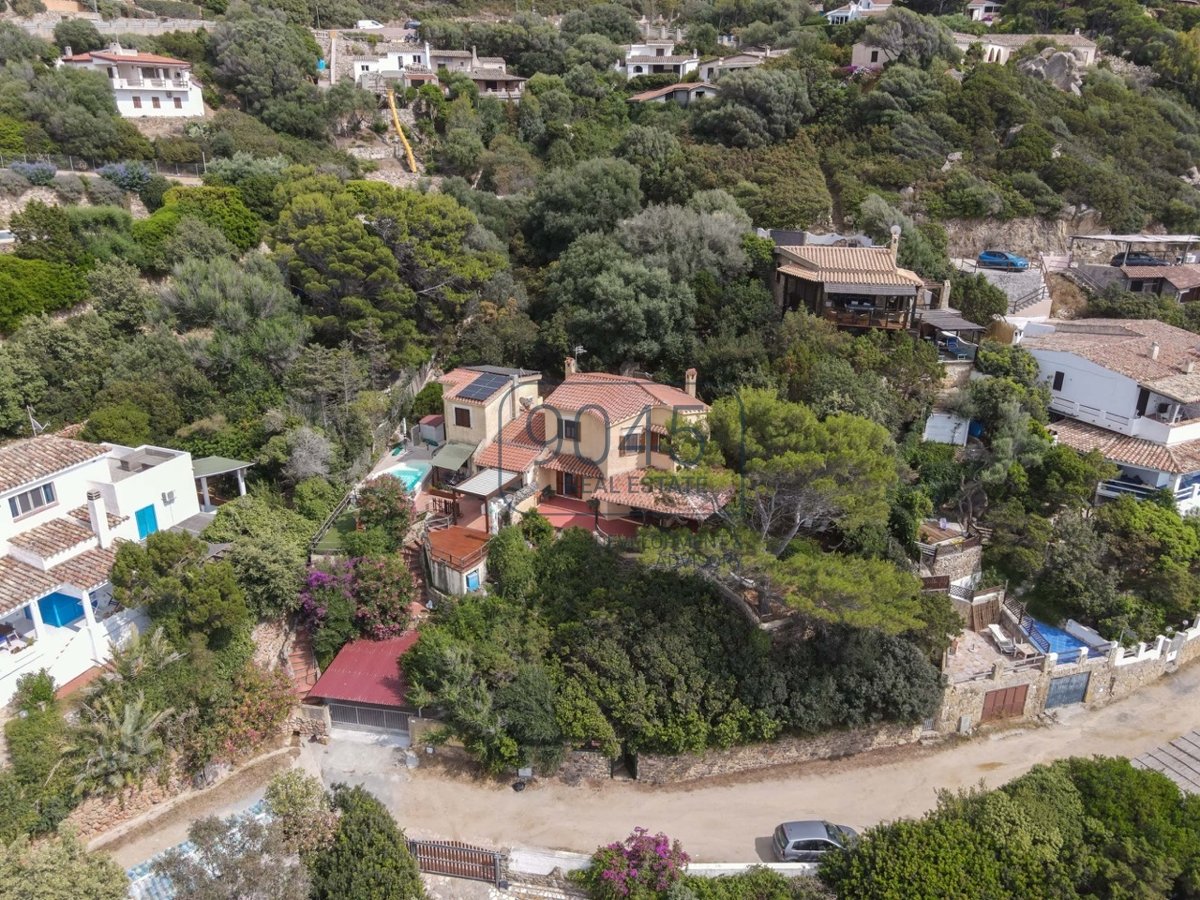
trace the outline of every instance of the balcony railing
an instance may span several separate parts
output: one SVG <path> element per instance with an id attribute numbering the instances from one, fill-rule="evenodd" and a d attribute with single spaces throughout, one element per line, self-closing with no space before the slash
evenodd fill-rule
<path id="1" fill-rule="evenodd" d="M 843 327 L 865 327 L 895 329 L 907 328 L 910 316 L 908 310 L 834 308 L 825 308 L 823 315 L 825 319 Z"/>
<path id="2" fill-rule="evenodd" d="M 173 90 L 188 91 L 191 85 L 190 79 L 149 78 L 127 79 L 118 77 L 111 79 L 112 85 L 116 88 L 132 89 L 139 88 Z"/>
<path id="3" fill-rule="evenodd" d="M 1142 484 L 1115 479 L 1101 481 L 1098 491 L 1102 496 L 1113 497 L 1132 496 L 1138 499 L 1147 499 L 1162 490 L 1169 490 L 1169 488 L 1158 488 Z M 1200 484 L 1193 484 L 1179 489 L 1172 492 L 1177 503 L 1193 503 L 1200 500 Z"/>

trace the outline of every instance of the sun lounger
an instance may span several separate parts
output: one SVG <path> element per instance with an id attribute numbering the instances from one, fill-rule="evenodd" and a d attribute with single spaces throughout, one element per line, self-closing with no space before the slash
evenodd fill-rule
<path id="1" fill-rule="evenodd" d="M 1001 652 L 1010 655 L 1015 653 L 1015 642 L 1007 636 L 999 625 L 993 623 L 988 626 L 988 630 Z"/>

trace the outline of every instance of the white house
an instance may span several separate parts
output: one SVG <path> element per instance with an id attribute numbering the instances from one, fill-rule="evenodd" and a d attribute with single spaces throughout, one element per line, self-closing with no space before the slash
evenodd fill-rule
<path id="1" fill-rule="evenodd" d="M 1003 4 L 994 0 L 970 0 L 967 6 L 967 14 L 972 20 L 992 24 L 998 20 Z"/>
<path id="2" fill-rule="evenodd" d="M 465 73 L 475 84 L 479 93 L 500 99 L 517 100 L 522 93 L 526 79 L 507 72 L 506 61 L 499 57 L 480 57 L 475 50 L 437 50 L 426 43 L 420 47 L 389 50 L 383 57 L 355 57 L 350 60 L 357 84 L 367 89 L 378 90 L 398 84 L 402 87 L 418 87 L 426 83 L 438 84 L 437 70 L 446 69 L 450 74 Z"/>
<path id="3" fill-rule="evenodd" d="M 1038 40 L 1045 40 L 1069 50 L 1083 67 L 1095 64 L 1097 53 L 1097 45 L 1089 39 L 1078 34 L 990 34 L 979 36 L 963 33 L 954 33 L 953 37 L 956 47 L 964 53 L 974 44 L 979 44 L 982 52 L 982 61 L 1005 65 L 1013 54 L 1028 43 Z"/>
<path id="4" fill-rule="evenodd" d="M 773 50 L 769 47 L 763 48 L 751 47 L 743 49 L 737 53 L 723 58 L 708 59 L 701 62 L 699 67 L 700 79 L 705 82 L 713 83 L 729 72 L 744 71 L 762 65 L 766 60 L 787 56 L 788 50 Z"/>
<path id="5" fill-rule="evenodd" d="M 1050 411 L 1065 417 L 1051 426 L 1059 441 L 1084 453 L 1094 449 L 1122 469 L 1119 478 L 1100 484 L 1099 494 L 1112 497 L 1127 494 L 1143 497 L 1160 488 L 1172 491 L 1182 513 L 1200 507 L 1200 336 L 1155 320 L 1088 320 L 1029 322 L 1019 336 L 1020 345 L 1037 359 L 1042 380 L 1051 391 Z"/>
<path id="6" fill-rule="evenodd" d="M 68 48 L 58 64 L 97 71 L 106 76 L 114 95 L 118 112 L 125 118 L 152 117 L 201 117 L 205 115 L 200 84 L 191 76 L 191 63 L 174 58 L 144 53 L 114 43 L 106 50 L 75 54 Z"/>
<path id="7" fill-rule="evenodd" d="M 851 65 L 854 69 L 877 67 L 881 67 L 894 59 L 894 54 L 881 48 L 859 41 L 852 46 Z"/>
<path id="8" fill-rule="evenodd" d="M 885 13 L 891 8 L 891 0 L 851 0 L 851 2 L 824 13 L 825 17 L 830 24 L 836 25 L 867 18 L 875 17 Z"/>
<path id="9" fill-rule="evenodd" d="M 624 55 L 615 63 L 615 69 L 625 75 L 627 79 L 649 74 L 669 74 L 681 79 L 699 69 L 699 56 L 694 51 L 689 55 L 676 54 L 676 43 L 670 40 L 653 40 L 638 44 L 629 45 L 624 48 Z"/>
<path id="10" fill-rule="evenodd" d="M 110 658 L 110 643 L 124 641 L 142 614 L 122 609 L 112 601 L 109 579 L 117 541 L 143 541 L 149 534 L 178 525 L 200 512 L 189 453 L 150 446 L 134 448 L 89 443 L 48 434 L 0 446 L 0 706 L 10 700 L 19 676 L 47 667 L 60 687 Z"/>

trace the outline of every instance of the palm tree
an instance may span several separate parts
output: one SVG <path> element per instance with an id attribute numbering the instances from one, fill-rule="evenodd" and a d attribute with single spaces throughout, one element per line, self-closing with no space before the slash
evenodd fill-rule
<path id="1" fill-rule="evenodd" d="M 112 644 L 111 655 L 103 681 L 119 691 L 123 686 L 135 683 L 143 675 L 156 673 L 182 658 L 182 654 L 176 651 L 159 625 L 149 635 L 137 634 L 122 648 Z"/>
<path id="2" fill-rule="evenodd" d="M 160 758 L 164 745 L 160 732 L 174 711 L 170 708 L 151 713 L 145 707 L 144 696 L 140 691 L 137 696 L 120 704 L 118 698 L 108 695 L 81 707 L 82 721 L 65 753 L 76 758 L 80 768 L 75 780 L 78 793 L 99 793 L 114 792 L 141 782 L 147 772 Z"/>

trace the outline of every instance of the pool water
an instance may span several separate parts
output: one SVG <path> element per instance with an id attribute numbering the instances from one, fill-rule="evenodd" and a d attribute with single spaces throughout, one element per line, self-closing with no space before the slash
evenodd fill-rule
<path id="1" fill-rule="evenodd" d="M 427 475 L 431 467 L 430 462 L 417 461 L 401 463 L 385 472 L 402 481 L 409 494 L 415 492 Z"/>
<path id="2" fill-rule="evenodd" d="M 1067 656 L 1072 662 L 1078 659 L 1080 648 L 1086 650 L 1088 645 L 1061 629 L 1033 619 L 1028 626 L 1041 635 L 1049 645 L 1051 652 L 1058 654 L 1060 658 Z"/>

